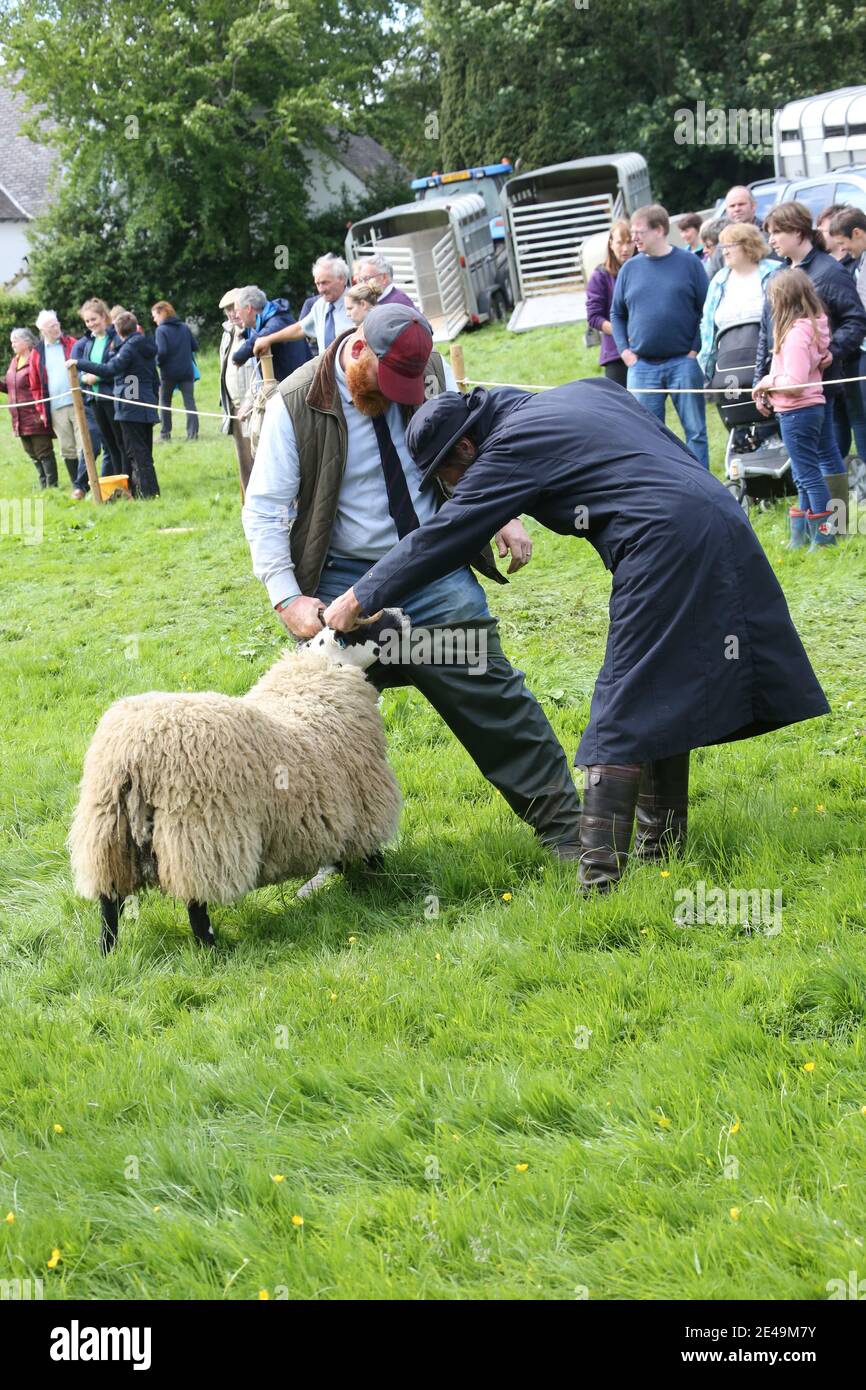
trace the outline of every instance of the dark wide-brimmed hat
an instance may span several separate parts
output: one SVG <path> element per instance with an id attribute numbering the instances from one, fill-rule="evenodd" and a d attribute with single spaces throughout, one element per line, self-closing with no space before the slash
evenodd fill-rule
<path id="1" fill-rule="evenodd" d="M 489 399 L 488 390 L 476 386 L 468 396 L 455 391 L 446 391 L 428 401 L 417 411 L 408 424 L 406 438 L 409 450 L 422 475 L 419 488 L 424 489 L 432 483 L 436 472 L 460 438 L 467 434 L 485 410 Z"/>

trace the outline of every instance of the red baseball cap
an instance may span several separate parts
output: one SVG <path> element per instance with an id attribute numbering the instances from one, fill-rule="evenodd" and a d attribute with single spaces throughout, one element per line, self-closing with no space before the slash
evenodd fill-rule
<path id="1" fill-rule="evenodd" d="M 425 317 L 412 307 L 400 304 L 385 304 L 372 308 L 363 322 L 364 338 L 378 360 L 378 383 L 383 393 L 389 400 L 402 404 L 418 406 L 425 400 L 424 374 L 433 346 L 433 331 Z"/>

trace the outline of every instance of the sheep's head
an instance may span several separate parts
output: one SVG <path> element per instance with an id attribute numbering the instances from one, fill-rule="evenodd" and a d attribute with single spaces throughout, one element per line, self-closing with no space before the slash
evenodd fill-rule
<path id="1" fill-rule="evenodd" d="M 327 627 L 310 640 L 302 644 L 301 650 L 323 653 L 337 665 L 352 666 L 363 671 L 368 669 L 379 659 L 383 644 L 396 645 L 409 634 L 410 627 L 408 617 L 399 609 L 385 609 L 362 626 L 349 633 L 338 633 Z"/>

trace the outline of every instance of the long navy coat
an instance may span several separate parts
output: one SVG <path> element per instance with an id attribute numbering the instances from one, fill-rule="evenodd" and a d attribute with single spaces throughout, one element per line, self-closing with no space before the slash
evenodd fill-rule
<path id="1" fill-rule="evenodd" d="M 589 540 L 613 575 L 607 650 L 592 698 L 590 716 L 575 759 L 578 764 L 641 763 L 682 753 L 696 747 L 737 739 L 826 713 L 829 707 L 791 620 L 782 590 L 746 516 L 729 493 L 658 420 L 619 385 L 598 377 L 532 395 L 509 388 L 490 393 L 485 410 L 472 432 L 479 451 L 449 500 L 429 522 L 409 534 L 353 587 L 362 608 L 369 614 L 459 566 L 511 518 L 526 512 L 555 532 Z M 578 643 L 580 634 L 561 632 L 551 639 Z"/>

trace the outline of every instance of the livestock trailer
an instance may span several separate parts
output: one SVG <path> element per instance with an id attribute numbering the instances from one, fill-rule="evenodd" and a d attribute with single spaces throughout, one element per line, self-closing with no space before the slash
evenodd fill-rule
<path id="1" fill-rule="evenodd" d="M 609 228 L 616 218 L 630 215 L 636 208 L 651 202 L 649 175 L 645 159 L 633 152 L 579 159 L 518 174 L 506 181 L 502 193 L 511 284 L 515 308 L 508 327 L 517 332 L 541 326 L 578 321 L 585 318 L 585 286 L 580 251 L 584 239 Z"/>
<path id="2" fill-rule="evenodd" d="M 856 86 L 790 101 L 777 112 L 774 121 L 774 164 L 777 177 L 791 180 L 816 176 L 851 165 L 860 165 L 866 162 L 866 86 Z"/>
<path id="3" fill-rule="evenodd" d="M 491 232 L 489 212 L 483 198 L 477 192 L 399 205 L 354 222 L 344 244 L 349 262 L 380 250 L 394 266 L 394 282 L 409 296 L 433 326 L 435 342 L 454 339 L 467 324 L 478 325 L 492 318 L 504 318 L 510 305 L 507 265 L 498 260 Z"/>

